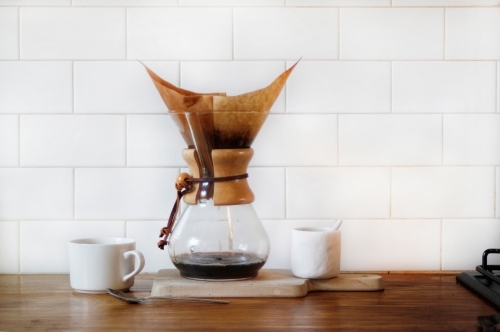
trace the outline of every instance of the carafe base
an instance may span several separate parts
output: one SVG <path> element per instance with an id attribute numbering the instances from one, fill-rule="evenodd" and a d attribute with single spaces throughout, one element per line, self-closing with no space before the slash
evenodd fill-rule
<path id="1" fill-rule="evenodd" d="M 242 280 L 254 278 L 258 275 L 258 271 L 263 267 L 265 261 L 252 254 L 235 252 L 200 252 L 198 253 L 179 255 L 174 262 L 175 267 L 179 270 L 182 277 L 190 279 L 201 280 L 217 280 L 221 281 Z"/>

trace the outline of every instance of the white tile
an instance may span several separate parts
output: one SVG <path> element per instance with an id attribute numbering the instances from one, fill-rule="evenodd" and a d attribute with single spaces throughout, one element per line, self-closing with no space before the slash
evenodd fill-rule
<path id="1" fill-rule="evenodd" d="M 126 52 L 126 13 L 124 8 L 48 8 L 39 7 L 35 8 L 20 8 L 21 26 L 21 59 L 124 59 Z"/>
<path id="2" fill-rule="evenodd" d="M 46 62 L 24 61 L 6 61 L 0 63 L 0 103 L 0 113 L 68 113 L 72 112 L 72 66 L 70 62 Z"/>
<path id="3" fill-rule="evenodd" d="M 247 7 L 254 6 L 262 7 L 267 6 L 282 6 L 285 4 L 285 0 L 179 0 L 179 6 L 200 6 L 204 7 L 211 6 L 224 6 L 239 7 L 243 6 Z"/>
<path id="4" fill-rule="evenodd" d="M 162 6 L 177 6 L 179 1 L 180 0 L 72 0 L 72 6 L 113 6 L 124 7 L 122 6 L 130 7 L 141 6 L 139 7 Z"/>
<path id="5" fill-rule="evenodd" d="M 288 168 L 286 192 L 287 202 L 287 218 L 389 218 L 390 200 L 390 168 L 367 168 L 363 167 L 349 168 L 332 168 L 320 167 L 318 168 Z"/>
<path id="6" fill-rule="evenodd" d="M 0 8 L 0 31 L 2 32 L 0 35 L 0 59 L 4 60 L 7 59 L 19 59 L 19 31 L 18 8 Z"/>
<path id="7" fill-rule="evenodd" d="M 272 115 L 271 113 L 268 117 L 252 146 L 255 151 L 255 153 L 250 165 L 255 166 L 317 166 L 336 165 L 337 161 L 337 119 L 336 115 L 325 114 L 323 115 Z"/>
<path id="8" fill-rule="evenodd" d="M 166 219 L 161 221 L 129 221 L 126 225 L 126 237 L 136 240 L 136 249 L 142 252 L 145 258 L 145 265 L 142 271 L 144 273 L 156 273 L 161 269 L 175 269 L 175 267 L 171 261 L 167 247 L 163 250 L 159 249 L 156 244 L 160 240 L 159 235 L 161 228 L 165 227 L 167 223 Z"/>
<path id="9" fill-rule="evenodd" d="M 243 61 L 220 61 L 216 62 L 181 62 L 181 80 L 183 88 L 201 93 L 226 92 L 228 96 L 232 96 L 241 94 L 264 88 L 273 82 L 281 73 L 285 71 L 285 63 L 276 61 L 272 62 L 262 61 L 257 62 Z M 285 106 L 284 89 L 275 102 L 271 110 L 272 113 L 285 112 Z"/>
<path id="10" fill-rule="evenodd" d="M 95 237 L 125 237 L 125 223 L 122 221 L 22 221 L 20 227 L 21 240 L 20 251 L 20 273 L 69 273 L 68 242 L 75 239 Z"/>
<path id="11" fill-rule="evenodd" d="M 187 147 L 179 131 L 179 129 L 169 115 L 129 115 L 127 118 L 127 166 L 175 166 L 180 167 L 187 164 L 182 157 L 182 150 Z"/>
<path id="12" fill-rule="evenodd" d="M 457 113 L 477 113 L 495 112 L 496 101 L 495 96 L 495 80 L 496 70 L 495 62 L 468 61 L 464 62 L 457 61 L 449 62 L 432 62 L 393 62 L 393 112 Z"/>
<path id="13" fill-rule="evenodd" d="M 311 227 L 332 227 L 336 220 L 332 219 L 333 220 L 263 220 L 262 222 L 270 239 L 270 253 L 267 261 L 263 269 L 291 269 L 291 241 L 292 231 L 294 228 L 306 226 Z"/>
<path id="14" fill-rule="evenodd" d="M 0 118 L 0 166 L 6 167 L 13 166 L 19 166 L 19 120 L 18 116 L 14 115 L 2 115 Z"/>
<path id="15" fill-rule="evenodd" d="M 495 60 L 500 59 L 500 21 L 500 8 L 446 8 L 446 35 L 445 39 L 446 59 L 462 59 L 477 60 L 481 59 L 486 60 L 491 59 Z"/>
<path id="16" fill-rule="evenodd" d="M 255 201 L 252 203 L 260 219 L 281 219 L 285 218 L 285 203 L 286 205 L 285 192 L 286 185 L 285 180 L 285 168 L 268 168 L 250 167 L 248 170 L 249 175 L 248 182 L 255 196 Z"/>
<path id="17" fill-rule="evenodd" d="M 462 115 L 444 115 L 444 156 L 443 160 L 445 165 L 500 165 L 500 114 L 464 114 Z"/>
<path id="18" fill-rule="evenodd" d="M 300 58 L 307 59 L 338 59 L 338 10 L 333 8 L 235 8 L 234 13 L 234 58 L 240 60 L 250 59 L 269 60 L 281 60 L 285 59 L 296 60 Z"/>
<path id="19" fill-rule="evenodd" d="M 392 176 L 391 205 L 393 218 L 485 218 L 494 217 L 494 169 L 490 167 L 409 167 L 407 168 L 392 168 Z"/>
<path id="20" fill-rule="evenodd" d="M 286 93 L 287 99 L 287 112 L 296 113 L 389 113 L 391 105 L 391 66 L 389 62 L 375 62 L 301 61 L 294 70 L 288 81 Z"/>
<path id="21" fill-rule="evenodd" d="M 410 9 L 402 8 L 357 8 L 355 9 L 340 9 L 340 59 L 388 60 L 443 59 L 444 16 L 443 9 L 431 8 L 414 8 Z"/>
<path id="22" fill-rule="evenodd" d="M 287 6 L 345 6 L 349 7 L 366 6 L 370 7 L 383 6 L 391 6 L 391 0 L 286 0 Z"/>
<path id="23" fill-rule="evenodd" d="M 73 218 L 73 170 L 62 168 L 45 168 L 41 169 L 31 168 L 26 169 L 12 168 L 0 169 L 0 207 L 0 220 L 26 220 L 69 219 Z"/>
<path id="24" fill-rule="evenodd" d="M 19 223 L 11 221 L 0 222 L 0 274 L 15 274 L 20 272 L 19 269 Z"/>
<path id="25" fill-rule="evenodd" d="M 345 220 L 341 227 L 342 237 L 341 270 L 346 271 L 411 271 L 422 270 L 433 271 L 440 270 L 441 229 L 440 220 Z"/>
<path id="26" fill-rule="evenodd" d="M 21 166 L 125 166 L 126 160 L 125 154 L 126 146 L 126 129 L 125 116 L 105 115 L 22 115 L 21 120 Z"/>
<path id="27" fill-rule="evenodd" d="M 343 166 L 367 166 L 440 165 L 442 161 L 442 115 L 400 115 L 392 114 L 390 115 L 339 115 L 339 164 Z"/>
<path id="28" fill-rule="evenodd" d="M 127 38 L 128 59 L 179 60 L 230 60 L 232 56 L 232 10 L 228 8 L 132 8 L 127 11 Z"/>
<path id="29" fill-rule="evenodd" d="M 499 2 L 496 0 L 392 0 L 392 6 L 401 6 L 417 7 L 419 6 L 426 7 L 439 6 L 437 7 L 450 6 L 465 6 L 469 7 L 474 6 L 497 6 Z"/>
<path id="30" fill-rule="evenodd" d="M 76 219 L 91 219 L 95 220 L 104 219 L 122 219 L 126 220 L 143 219 L 167 219 L 176 198 L 176 192 L 174 186 L 179 169 L 137 168 L 86 168 L 84 169 L 76 169 L 75 178 L 75 199 Z"/>
<path id="31" fill-rule="evenodd" d="M 166 113 L 168 110 L 143 65 L 136 61 L 113 61 L 93 62 L 75 62 L 74 68 L 75 84 L 75 113 Z M 177 62 L 145 62 L 148 67 L 160 76 L 174 85 L 178 85 L 179 79 L 179 66 Z"/>
<path id="32" fill-rule="evenodd" d="M 489 248 L 498 248 L 500 245 L 500 219 L 458 219 L 454 220 L 442 220 L 442 264 L 443 270 L 475 270 L 476 266 L 482 264 L 482 253 Z M 488 255 L 488 264 L 500 264 L 500 260 L 498 255 Z"/>
<path id="33" fill-rule="evenodd" d="M 0 6 L 71 6 L 71 0 L 0 0 Z"/>
<path id="34" fill-rule="evenodd" d="M 383 271 L 440 270 L 440 220 L 344 220 L 341 229 L 341 271 Z M 264 220 L 263 223 L 271 242 L 271 249 L 269 257 L 264 268 L 269 269 L 275 268 L 290 269 L 291 233 L 294 228 L 303 226 L 316 227 L 331 227 L 336 220 L 303 219 L 305 220 Z"/>
<path id="35" fill-rule="evenodd" d="M 498 218 L 500 218 L 500 169 L 498 166 L 496 169 L 496 192 L 495 190 L 496 196 L 496 203 L 495 208 L 496 214 L 494 215 Z"/>

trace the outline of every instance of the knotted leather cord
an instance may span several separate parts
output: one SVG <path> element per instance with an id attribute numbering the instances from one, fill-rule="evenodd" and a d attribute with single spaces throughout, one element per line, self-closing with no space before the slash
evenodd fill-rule
<path id="1" fill-rule="evenodd" d="M 248 178 L 248 173 L 238 175 L 221 177 L 192 178 L 188 176 L 180 181 L 176 182 L 177 197 L 168 220 L 167 226 L 162 228 L 159 237 L 164 237 L 156 245 L 162 250 L 164 250 L 164 246 L 169 244 L 168 239 L 172 231 L 175 222 L 179 207 L 181 198 L 190 191 L 191 187 L 191 183 L 217 182 L 230 181 Z"/>

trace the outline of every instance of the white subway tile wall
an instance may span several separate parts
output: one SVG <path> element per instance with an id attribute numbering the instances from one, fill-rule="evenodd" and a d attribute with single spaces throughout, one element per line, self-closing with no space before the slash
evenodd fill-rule
<path id="1" fill-rule="evenodd" d="M 231 60 L 233 45 L 233 11 L 229 8 L 129 8 L 127 12 L 127 22 L 126 26 L 127 38 L 127 58 L 133 60 L 137 59 L 146 60 Z"/>
<path id="2" fill-rule="evenodd" d="M 441 165 L 442 159 L 442 115 L 430 114 L 408 114 L 402 115 L 394 114 L 386 115 L 339 115 L 339 164 L 343 166 L 400 166 L 423 165 Z"/>
<path id="3" fill-rule="evenodd" d="M 0 168 L 0 200 L 1 204 L 0 213 L 0 220 L 16 221 L 23 220 L 62 220 L 74 218 L 74 209 L 73 205 L 74 197 L 74 169 L 68 168 L 39 168 L 18 167 L 14 168 Z"/>
<path id="4" fill-rule="evenodd" d="M 12 167 L 19 166 L 19 117 L 16 115 L 0 115 L 0 166 L 5 167 Z"/>
<path id="5" fill-rule="evenodd" d="M 95 237 L 125 237 L 125 223 L 122 221 L 108 221 L 104 222 L 96 221 L 65 221 L 20 221 L 20 273 L 69 273 L 68 242 L 73 239 Z M 50 236 L 45 236 L 45 234 L 50 234 Z"/>
<path id="6" fill-rule="evenodd" d="M 444 133 L 443 142 L 444 150 L 443 161 L 445 165 L 500 165 L 500 114 L 446 114 L 444 117 L 444 124 L 443 129 Z"/>
<path id="7" fill-rule="evenodd" d="M 340 60 L 419 60 L 442 59 L 444 47 L 443 43 L 444 29 L 444 8 L 415 8 L 411 9 L 401 8 L 347 8 L 340 10 Z"/>
<path id="8" fill-rule="evenodd" d="M 338 9 L 332 8 L 277 8 L 234 8 L 234 50 L 233 55 L 235 60 L 276 60 L 295 59 L 299 58 L 325 60 L 338 59 Z"/>
<path id="9" fill-rule="evenodd" d="M 500 167 L 497 167 L 496 170 L 496 193 L 496 203 L 495 207 L 496 217 L 499 218 L 500 218 L 500 176 Z"/>
<path id="10" fill-rule="evenodd" d="M 155 96 L 150 93 L 154 86 L 148 75 L 144 75 L 144 67 L 137 61 L 76 61 L 74 65 L 74 113 L 95 113 L 99 114 L 106 113 L 155 113 L 164 114 L 168 112 L 159 94 Z M 179 81 L 179 62 L 144 62 L 147 66 L 170 82 L 177 85 Z"/>
<path id="11" fill-rule="evenodd" d="M 70 239 L 95 236 L 125 236 L 137 239 L 137 248 L 146 255 L 145 273 L 173 267 L 166 252 L 156 248 L 159 229 L 165 225 L 176 196 L 173 181 L 186 166 L 180 154 L 186 144 L 144 68 L 143 63 L 175 86 L 200 92 L 227 92 L 230 96 L 265 87 L 278 75 L 301 58 L 253 145 L 255 153 L 249 168 L 249 182 L 256 196 L 254 206 L 270 237 L 271 253 L 265 268 L 290 268 L 290 237 L 292 228 L 305 225 L 326 227 L 342 217 L 342 271 L 439 271 L 472 270 L 480 263 L 482 251 L 500 244 L 500 0 L 122 0 L 0 0 L 0 273 L 68 273 L 67 243 Z"/>
<path id="12" fill-rule="evenodd" d="M 393 168 L 391 176 L 391 216 L 398 218 L 493 218 L 495 209 L 494 199 L 495 195 L 495 171 L 493 167 L 471 167 L 459 166 L 457 167 L 417 167 Z"/>
<path id="13" fill-rule="evenodd" d="M 401 62 L 393 62 L 392 93 L 392 105 L 394 113 L 482 113 L 495 112 L 496 96 L 495 85 L 496 63 L 492 61 L 409 61 Z"/>
<path id="14" fill-rule="evenodd" d="M 179 148 L 185 144 L 179 132 L 179 129 L 172 120 L 169 115 L 127 115 L 127 166 L 152 167 L 150 166 L 180 167 L 184 166 L 185 162 L 179 152 Z"/>
<path id="15" fill-rule="evenodd" d="M 0 114 L 46 113 L 72 113 L 73 105 L 73 95 L 72 62 L 68 61 L 0 61 Z"/>
<path id="16" fill-rule="evenodd" d="M 17 8 L 0 8 L 0 32 L 1 30 L 0 39 L 0 59 L 4 60 L 9 59 L 18 59 L 19 55 L 19 17 Z"/>
<path id="17" fill-rule="evenodd" d="M 442 239 L 442 257 L 443 259 L 442 270 L 471 270 L 482 263 L 478 259 L 486 248 L 498 248 L 498 235 L 500 232 L 500 219 L 445 219 L 441 221 L 443 234 Z M 490 255 L 488 258 L 488 263 L 493 264 L 500 264 L 500 258 L 496 255 Z"/>
<path id="18" fill-rule="evenodd" d="M 287 113 L 391 113 L 391 63 L 378 61 L 301 61 L 289 79 L 287 89 Z M 288 62 L 289 67 L 293 64 Z"/>
<path id="19" fill-rule="evenodd" d="M 80 168 L 75 171 L 75 219 L 92 220 L 104 219 L 108 220 L 119 219 L 167 219 L 171 210 L 167 203 L 175 201 L 176 195 L 173 184 L 179 172 L 177 168 Z"/>
<path id="20" fill-rule="evenodd" d="M 10 221 L 8 222 L 0 222 L 0 273 L 19 273 L 19 261 L 20 257 L 19 252 L 19 242 L 20 238 L 19 233 L 19 222 Z"/>
<path id="21" fill-rule="evenodd" d="M 126 128 L 124 115 L 92 115 L 88 116 L 76 115 L 21 115 L 20 138 L 22 146 L 20 160 L 21 166 L 126 166 L 125 153 Z"/>
<path id="22" fill-rule="evenodd" d="M 446 12 L 446 27 L 447 35 L 445 40 L 446 44 L 446 59 L 467 60 L 495 60 L 500 58 L 500 20 L 500 8 L 449 8 Z"/>
<path id="23" fill-rule="evenodd" d="M 286 185 L 287 203 L 287 217 L 294 219 L 300 219 L 315 218 L 336 220 L 338 218 L 390 218 L 390 167 L 354 167 L 350 168 L 342 167 L 298 167 L 287 169 L 287 181 Z"/>
<path id="24" fill-rule="evenodd" d="M 126 24 L 126 10 L 122 8 L 76 8 L 66 7 L 53 8 L 34 7 L 20 9 L 20 35 L 21 59 L 115 59 L 125 59 L 126 49 L 126 32 L 124 28 Z"/>

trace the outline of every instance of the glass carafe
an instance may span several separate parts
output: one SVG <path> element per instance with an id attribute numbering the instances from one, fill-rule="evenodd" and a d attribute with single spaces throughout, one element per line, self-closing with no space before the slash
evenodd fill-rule
<path id="1" fill-rule="evenodd" d="M 177 124 L 189 148 L 183 151 L 183 157 L 189 166 L 190 174 L 185 175 L 184 191 L 182 195 L 187 207 L 178 221 L 174 225 L 168 241 L 168 251 L 172 261 L 183 277 L 194 279 L 211 280 L 239 280 L 255 277 L 267 260 L 270 248 L 268 236 L 251 203 L 255 200 L 247 181 L 247 169 L 254 152 L 250 146 L 267 116 L 268 112 L 170 112 L 171 116 Z"/>
<path id="2" fill-rule="evenodd" d="M 209 199 L 204 202 L 199 202 L 195 205 L 189 205 L 178 222 L 170 238 L 168 249 L 172 261 L 183 277 L 194 279 L 214 279 L 235 280 L 251 278 L 257 276 L 259 270 L 266 262 L 269 252 L 269 241 L 266 233 L 260 221 L 251 204 L 215 206 L 213 200 Z"/>

